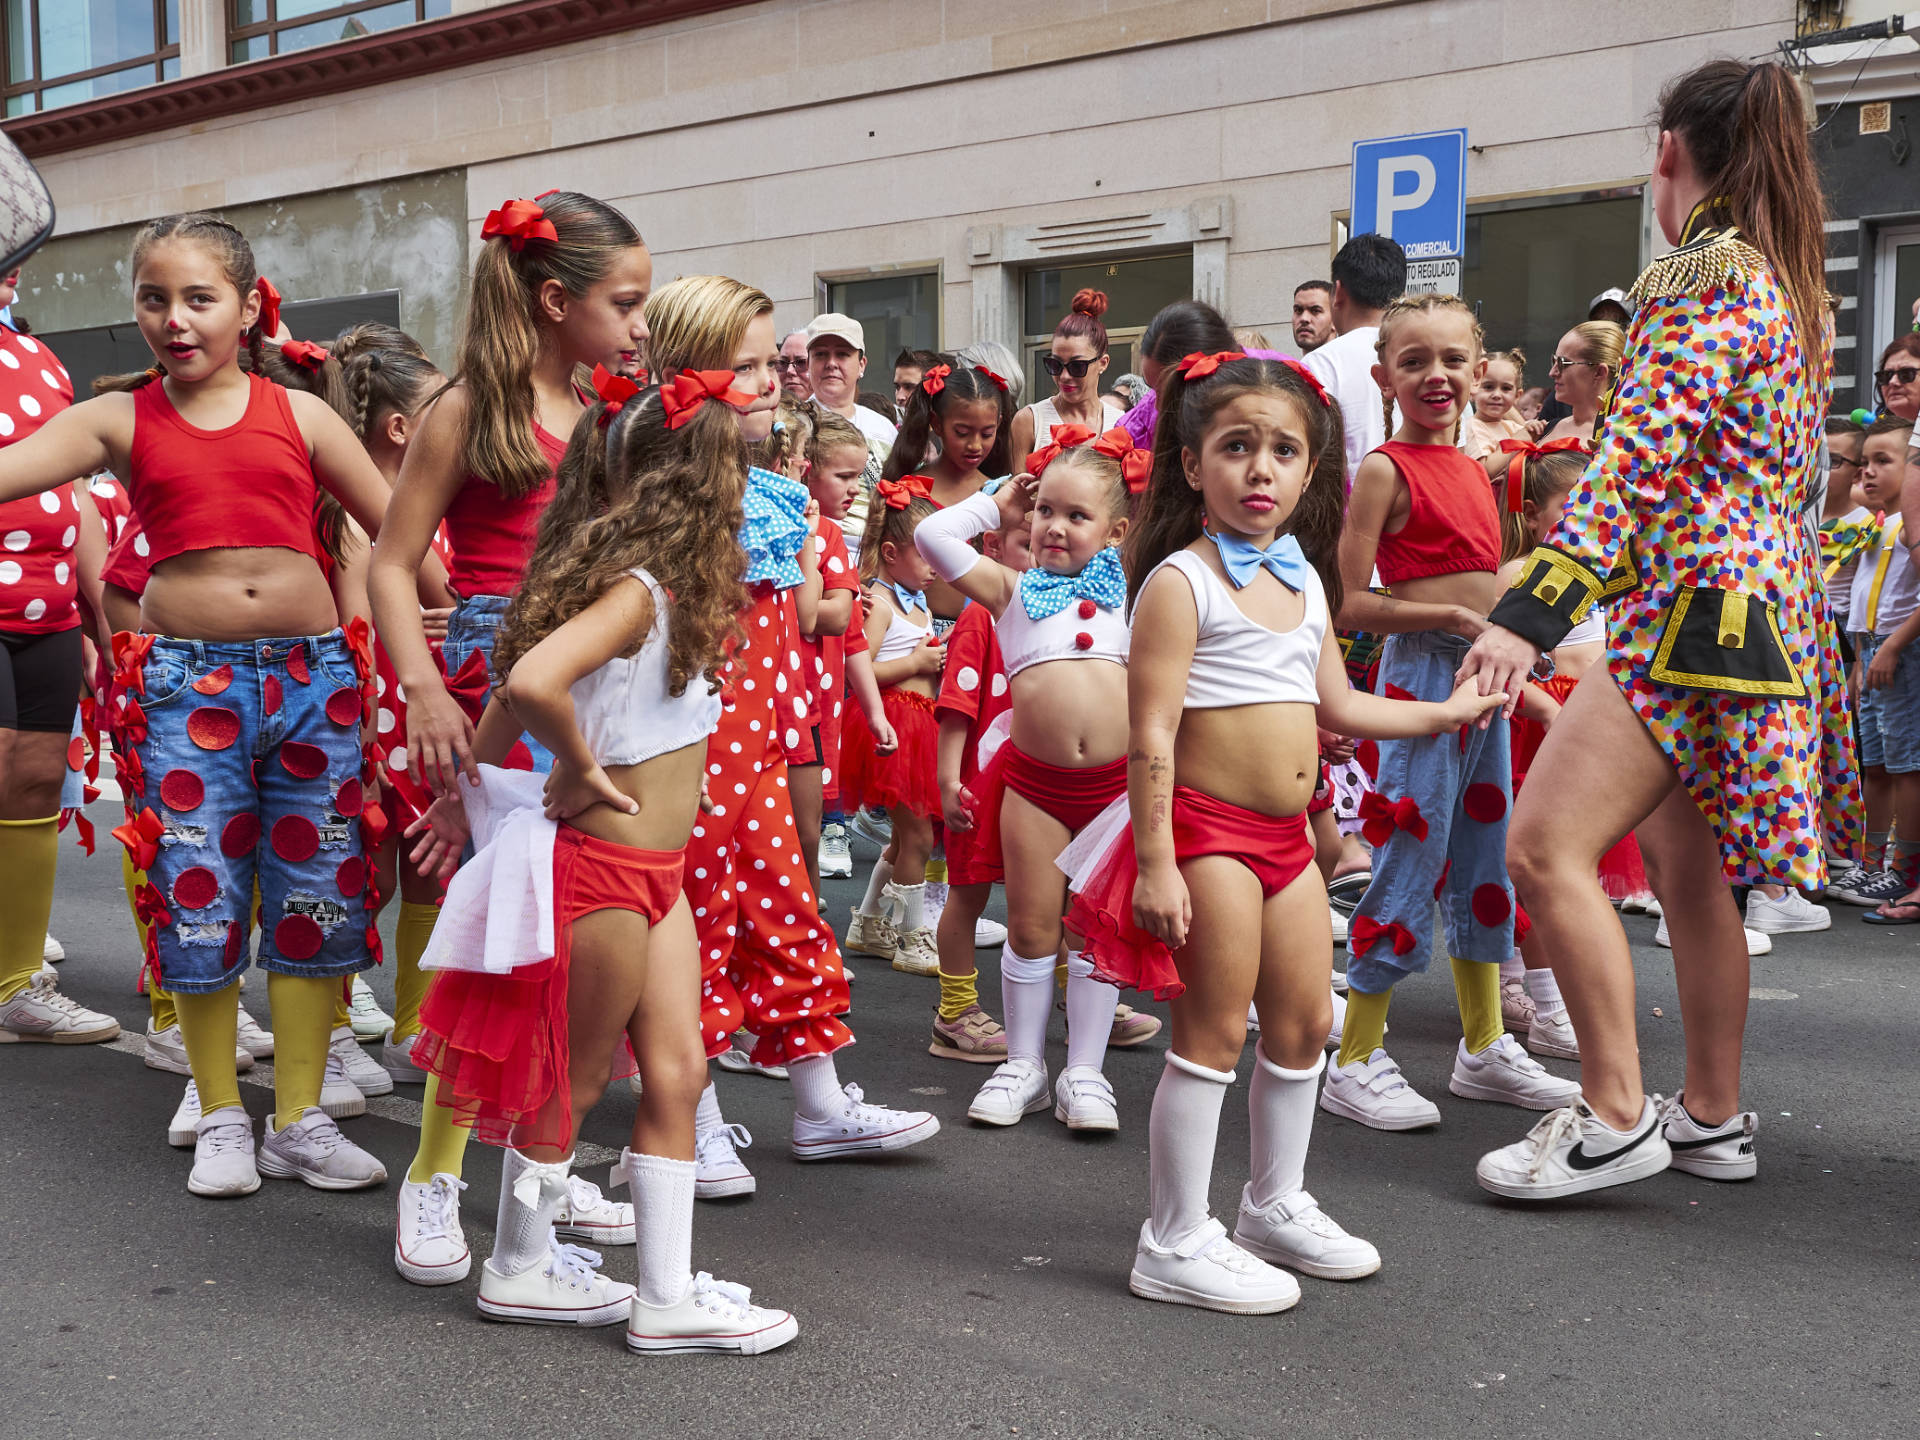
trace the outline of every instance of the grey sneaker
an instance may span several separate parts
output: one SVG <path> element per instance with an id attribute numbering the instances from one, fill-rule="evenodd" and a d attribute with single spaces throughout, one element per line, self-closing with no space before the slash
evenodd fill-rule
<path id="1" fill-rule="evenodd" d="M 253 1193 L 260 1187 L 260 1174 L 256 1167 L 255 1144 L 250 1117 L 241 1106 L 226 1106 L 201 1116 L 195 1125 L 195 1161 L 187 1184 L 191 1193 L 212 1198 L 234 1197 Z"/>
<path id="2" fill-rule="evenodd" d="M 852 877 L 853 866 L 846 826 L 837 822 L 830 822 L 823 826 L 818 858 L 819 873 L 823 878 L 834 877 Z"/>
<path id="3" fill-rule="evenodd" d="M 380 1161 L 344 1137 L 332 1118 L 316 1107 L 308 1109 L 298 1121 L 276 1131 L 270 1116 L 258 1157 L 259 1172 L 275 1178 L 300 1179 L 315 1188 L 329 1190 L 363 1189 L 383 1183 L 388 1175 Z"/>
<path id="4" fill-rule="evenodd" d="M 391 1093 L 395 1079 L 383 1066 L 366 1053 L 351 1026 L 339 1026 L 331 1032 L 329 1047 L 330 1062 L 337 1059 L 344 1074 L 364 1096 L 376 1096 Z"/>

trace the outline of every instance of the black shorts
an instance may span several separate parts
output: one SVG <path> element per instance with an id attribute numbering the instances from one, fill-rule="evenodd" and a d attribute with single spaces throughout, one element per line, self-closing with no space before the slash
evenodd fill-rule
<path id="1" fill-rule="evenodd" d="M 73 727 L 83 679 L 82 629 L 76 627 L 51 634 L 24 634 L 0 631 L 0 729 L 68 735 Z"/>

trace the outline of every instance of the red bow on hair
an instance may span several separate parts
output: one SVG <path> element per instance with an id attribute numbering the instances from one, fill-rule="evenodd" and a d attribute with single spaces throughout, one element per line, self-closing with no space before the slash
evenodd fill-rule
<path id="1" fill-rule="evenodd" d="M 558 233 L 552 222 L 545 218 L 545 211 L 534 201 L 516 199 L 489 213 L 483 223 L 481 234 L 483 240 L 498 237 L 505 237 L 515 252 L 521 251 L 528 240 L 558 241 Z"/>
<path id="2" fill-rule="evenodd" d="M 604 407 L 597 423 L 602 429 L 624 408 L 625 404 L 640 392 L 641 386 L 634 379 L 609 371 L 602 365 L 597 364 L 592 373 L 593 388 Z"/>
<path id="3" fill-rule="evenodd" d="M 1129 493 L 1140 494 L 1146 487 L 1151 473 L 1152 461 L 1151 452 L 1136 446 L 1131 436 L 1124 428 L 1115 427 L 1105 432 L 1094 441 L 1093 448 L 1096 452 L 1118 461 Z"/>
<path id="4" fill-rule="evenodd" d="M 896 481 L 882 479 L 876 483 L 876 492 L 889 510 L 905 510 L 915 498 L 924 499 L 930 498 L 932 483 L 930 477 L 918 474 L 909 474 Z"/>
<path id="5" fill-rule="evenodd" d="M 920 386 L 930 398 L 944 390 L 947 377 L 952 373 L 951 367 L 945 364 L 937 364 L 925 372 Z"/>
<path id="6" fill-rule="evenodd" d="M 324 347 L 316 343 L 302 340 L 290 340 L 281 346 L 281 357 L 289 363 L 317 374 L 330 356 L 330 352 Z"/>
<path id="7" fill-rule="evenodd" d="M 1566 436 L 1539 445 L 1530 441 L 1509 438 L 1500 442 L 1499 449 L 1510 455 L 1506 476 L 1506 510 L 1518 515 L 1524 511 L 1524 470 L 1527 459 L 1547 454 L 1571 451 L 1592 455 L 1594 447 L 1582 437 Z"/>
<path id="8" fill-rule="evenodd" d="M 1368 917 L 1357 915 L 1350 920 L 1350 932 L 1354 953 L 1363 956 L 1377 941 L 1390 940 L 1394 955 L 1405 955 L 1413 949 L 1417 939 L 1407 927 L 1397 922 L 1379 923 Z"/>
<path id="9" fill-rule="evenodd" d="M 1299 359 L 1289 356 L 1279 356 L 1278 362 L 1295 372 L 1304 383 L 1316 394 L 1323 406 L 1332 407 L 1334 403 L 1333 398 L 1316 375 Z"/>
<path id="10" fill-rule="evenodd" d="M 265 339 L 270 339 L 278 332 L 280 325 L 282 297 L 273 283 L 263 275 L 256 279 L 256 290 L 260 298 L 260 307 L 256 325 L 257 332 Z"/>
<path id="11" fill-rule="evenodd" d="M 1185 356 L 1176 367 L 1185 380 L 1190 383 L 1213 374 L 1223 363 L 1245 358 L 1244 351 L 1221 351 L 1208 354 L 1196 352 Z"/>
<path id="12" fill-rule="evenodd" d="M 687 423 L 708 399 L 718 399 L 740 411 L 752 405 L 757 397 L 733 389 L 734 371 L 682 371 L 661 389 L 667 429 L 674 430 Z"/>
<path id="13" fill-rule="evenodd" d="M 1363 822 L 1362 832 L 1369 845 L 1377 848 L 1385 844 L 1396 829 L 1409 833 L 1417 840 L 1424 842 L 1428 838 L 1429 826 L 1413 797 L 1404 797 L 1397 801 L 1390 800 L 1376 792 L 1370 791 L 1361 797 L 1358 813 Z"/>
<path id="14" fill-rule="evenodd" d="M 1094 438 L 1095 433 L 1088 427 L 1075 424 L 1054 427 L 1050 433 L 1049 443 L 1030 455 L 1026 468 L 1026 473 L 1037 478 L 1064 451 L 1086 443 Z"/>
<path id="15" fill-rule="evenodd" d="M 988 379 L 998 390 L 1004 393 L 1010 390 L 1009 382 L 1002 376 L 983 366 L 974 366 L 976 370 Z"/>

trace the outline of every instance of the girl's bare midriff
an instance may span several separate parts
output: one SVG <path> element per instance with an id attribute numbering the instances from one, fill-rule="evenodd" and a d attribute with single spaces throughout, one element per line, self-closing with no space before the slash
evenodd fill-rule
<path id="1" fill-rule="evenodd" d="M 1126 667 L 1109 661 L 1062 659 L 1031 666 L 1012 679 L 1012 739 L 1022 752 L 1044 763 L 1070 769 L 1087 768 L 1106 764 L 1126 754 L 1129 732 Z"/>
<path id="2" fill-rule="evenodd" d="M 166 559 L 154 568 L 141 600 L 141 624 L 147 632 L 181 638 L 224 642 L 317 635 L 332 631 L 338 624 L 335 599 L 316 560 L 288 549 L 248 547 L 194 550 Z"/>
<path id="3" fill-rule="evenodd" d="M 1388 587 L 1388 592 L 1393 598 L 1408 602 L 1459 605 L 1484 618 L 1499 598 L 1501 587 L 1497 574 L 1491 571 L 1465 571 L 1403 580 Z"/>
<path id="4" fill-rule="evenodd" d="M 1315 707 L 1306 703 L 1284 702 L 1184 711 L 1175 742 L 1174 783 L 1269 817 L 1288 817 L 1305 811 L 1318 781 L 1318 739 Z"/>
<path id="5" fill-rule="evenodd" d="M 594 805 L 566 822 L 589 836 L 634 849 L 674 851 L 685 848 L 694 826 L 708 746 L 704 737 L 692 744 L 634 765 L 608 766 L 605 772 L 616 787 L 639 803 L 638 814 L 624 815 L 605 803 Z"/>

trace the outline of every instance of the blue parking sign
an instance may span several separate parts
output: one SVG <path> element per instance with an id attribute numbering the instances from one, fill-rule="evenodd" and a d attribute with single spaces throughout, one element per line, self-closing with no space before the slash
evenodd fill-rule
<path id="1" fill-rule="evenodd" d="M 1467 132 L 1464 128 L 1354 142 L 1350 231 L 1354 234 L 1379 233 L 1399 242 L 1410 260 L 1462 255 L 1464 243 L 1464 213 Z"/>

